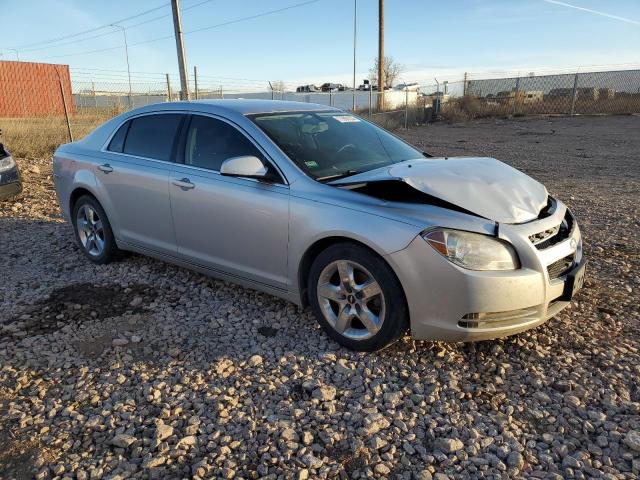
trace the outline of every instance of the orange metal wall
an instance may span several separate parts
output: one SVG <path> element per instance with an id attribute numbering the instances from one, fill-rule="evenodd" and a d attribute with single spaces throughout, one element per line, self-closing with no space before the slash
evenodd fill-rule
<path id="1" fill-rule="evenodd" d="M 37 117 L 53 115 L 64 115 L 64 109 L 62 95 L 59 82 L 62 81 L 66 99 L 66 104 L 70 115 L 74 113 L 70 75 L 68 65 L 64 65 L 11 61 L 0 61 L 0 117 Z"/>

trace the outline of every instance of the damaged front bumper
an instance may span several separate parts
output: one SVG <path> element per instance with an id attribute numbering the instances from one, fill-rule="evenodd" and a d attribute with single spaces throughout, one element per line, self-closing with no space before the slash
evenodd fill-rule
<path id="1" fill-rule="evenodd" d="M 416 237 L 407 248 L 386 256 L 396 272 L 404 289 L 410 313 L 412 336 L 419 340 L 474 341 L 504 337 L 532 328 L 543 323 L 567 306 L 571 297 L 580 287 L 584 279 L 584 262 L 579 228 L 563 204 L 557 201 L 551 214 L 543 219 L 517 225 L 500 224 L 497 236 L 513 245 L 519 256 L 521 268 L 510 271 L 473 271 L 456 266 L 434 251 L 421 236 Z M 549 231 L 564 235 L 558 242 L 538 242 L 538 234 Z M 566 218 L 571 218 L 571 228 L 562 233 L 555 228 Z"/>

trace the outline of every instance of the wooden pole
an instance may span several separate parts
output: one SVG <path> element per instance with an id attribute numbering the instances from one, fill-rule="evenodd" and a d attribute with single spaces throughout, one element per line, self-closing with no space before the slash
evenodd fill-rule
<path id="1" fill-rule="evenodd" d="M 170 77 L 168 73 L 166 74 L 167 92 L 167 101 L 170 102 L 172 101 L 172 92 L 171 88 Z"/>
<path id="2" fill-rule="evenodd" d="M 62 80 L 59 72 L 56 68 L 56 72 L 58 77 L 61 94 L 62 101 L 68 132 L 70 142 L 74 142 L 70 122 L 66 101 L 66 97 Z"/>
<path id="3" fill-rule="evenodd" d="M 189 100 L 190 98 L 187 67 L 186 57 L 184 48 L 184 44 L 179 0 L 171 0 L 176 44 L 178 59 L 180 77 L 181 87 L 181 91 L 180 96 L 181 100 Z"/>
<path id="4" fill-rule="evenodd" d="M 352 111 L 355 112 L 356 108 L 356 57 L 357 35 L 357 0 L 354 0 L 354 14 L 353 37 L 353 67 L 352 90 Z"/>
<path id="5" fill-rule="evenodd" d="M 385 79 L 384 70 L 384 0 L 379 0 L 379 23 L 378 66 L 378 110 L 383 112 L 385 103 L 384 98 Z"/>
<path id="6" fill-rule="evenodd" d="M 198 67 L 194 66 L 194 91 L 195 99 L 198 100 L 198 85 L 197 68 Z"/>

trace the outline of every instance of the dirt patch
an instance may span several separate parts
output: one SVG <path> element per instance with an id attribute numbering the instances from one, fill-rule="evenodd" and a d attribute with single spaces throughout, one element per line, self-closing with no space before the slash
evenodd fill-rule
<path id="1" fill-rule="evenodd" d="M 271 338 L 276 336 L 278 332 L 278 329 L 271 327 L 266 326 L 262 326 L 257 329 L 259 334 L 260 334 L 266 337 Z"/>
<path id="2" fill-rule="evenodd" d="M 79 283 L 66 286 L 53 291 L 48 297 L 38 302 L 10 322 L 24 336 L 39 335 L 54 332 L 67 325 L 76 325 L 90 319 L 101 319 L 120 316 L 126 313 L 131 314 L 142 313 L 147 305 L 157 297 L 156 289 L 147 285 L 137 284 L 124 288 L 118 285 L 98 285 L 83 283 Z"/>
<path id="3" fill-rule="evenodd" d="M 339 444 L 327 448 L 327 456 L 342 465 L 343 469 L 350 478 L 356 470 L 364 469 L 367 465 L 370 458 L 370 453 L 366 448 L 360 447 L 354 450 L 344 443 Z"/>
<path id="4" fill-rule="evenodd" d="M 34 478 L 34 473 L 40 467 L 45 464 L 55 462 L 58 456 L 53 449 L 43 447 L 39 440 L 32 438 L 24 440 L 13 437 L 12 432 L 0 430 L 0 471 L 3 475 L 1 478 L 20 480 L 29 480 Z"/>

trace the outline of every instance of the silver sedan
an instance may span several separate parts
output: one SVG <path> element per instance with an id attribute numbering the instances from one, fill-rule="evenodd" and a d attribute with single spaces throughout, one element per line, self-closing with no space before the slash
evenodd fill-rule
<path id="1" fill-rule="evenodd" d="M 156 104 L 131 111 L 112 119 L 80 141 L 60 146 L 54 156 L 55 189 L 63 212 L 74 227 L 77 242 L 88 260 L 101 264 L 113 260 L 121 250 L 135 251 L 281 297 L 302 306 L 309 305 L 327 334 L 345 347 L 365 351 L 380 349 L 402 336 L 409 327 L 415 339 L 470 341 L 495 338 L 519 332 L 541 324 L 564 308 L 584 282 L 585 263 L 580 232 L 575 219 L 562 202 L 549 196 L 543 184 L 492 158 L 433 158 L 356 115 L 320 105 L 254 100 L 222 100 Z"/>

